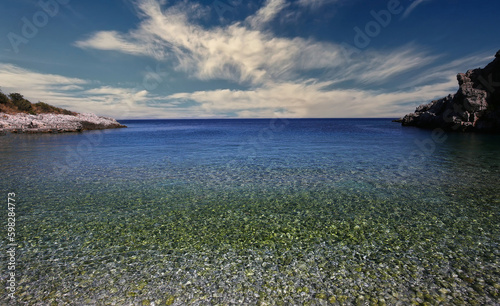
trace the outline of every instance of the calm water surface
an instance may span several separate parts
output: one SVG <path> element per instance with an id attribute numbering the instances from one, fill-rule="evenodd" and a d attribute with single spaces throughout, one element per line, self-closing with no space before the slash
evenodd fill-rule
<path id="1" fill-rule="evenodd" d="M 123 121 L 129 128 L 76 134 L 8 135 L 0 138 L 0 180 L 5 202 L 8 192 L 16 193 L 17 301 L 22 304 L 115 304 L 124 305 L 245 304 L 323 304 L 366 303 L 370 304 L 419 303 L 500 303 L 500 137 L 492 135 L 444 134 L 402 126 L 383 119 L 288 120 L 280 119 L 256 120 L 163 120 Z M 0 295 L 6 304 L 6 254 L 3 250 Z M 4 238 L 0 245 L 6 251 L 8 242 Z M 8 236 L 3 226 L 2 237 Z"/>

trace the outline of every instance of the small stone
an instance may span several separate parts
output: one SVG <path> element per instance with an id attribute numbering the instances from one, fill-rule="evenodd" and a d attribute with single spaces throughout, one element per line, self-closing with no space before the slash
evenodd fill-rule
<path id="1" fill-rule="evenodd" d="M 172 305 L 174 303 L 175 299 L 175 297 L 173 296 L 169 296 L 166 300 L 165 305 Z"/>

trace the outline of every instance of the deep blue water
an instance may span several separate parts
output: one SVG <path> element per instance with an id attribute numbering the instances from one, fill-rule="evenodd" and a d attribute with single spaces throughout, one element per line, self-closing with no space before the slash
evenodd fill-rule
<path id="1" fill-rule="evenodd" d="M 385 182 L 397 180 L 419 181 L 426 180 L 442 180 L 445 184 L 448 176 L 463 175 L 465 180 L 477 173 L 464 173 L 466 166 L 474 166 L 479 174 L 487 173 L 494 181 L 498 176 L 500 143 L 498 135 L 446 134 L 435 137 L 432 131 L 402 127 L 385 119 L 253 119 L 249 120 L 145 120 L 123 121 L 129 127 L 125 129 L 86 132 L 81 134 L 11 135 L 2 138 L 0 167 L 6 170 L 3 175 L 4 183 L 13 190 L 20 190 L 23 182 L 45 180 L 105 179 L 133 182 L 139 177 L 183 177 L 188 170 L 201 176 L 216 170 L 215 176 L 203 182 L 209 184 L 231 175 L 249 175 L 248 180 L 257 179 L 245 170 L 251 168 L 253 175 L 280 175 L 280 170 L 293 172 L 298 175 L 303 171 L 319 171 L 332 180 L 341 179 L 363 182 L 364 179 Z M 183 180 L 183 184 L 189 184 L 190 180 Z M 262 182 L 254 180 L 255 185 Z"/>
<path id="2" fill-rule="evenodd" d="M 278 119 L 214 120 L 123 120 L 129 128 L 69 134 L 9 135 L 0 138 L 0 184 L 4 193 L 14 192 L 18 200 L 19 266 L 23 278 L 18 293 L 24 301 L 99 303 L 108 300 L 117 303 L 227 303 L 241 299 L 247 303 L 286 301 L 296 303 L 325 301 L 354 302 L 358 299 L 382 299 L 388 303 L 417 301 L 444 302 L 499 302 L 499 275 L 500 137 L 493 135 L 459 134 L 403 127 L 389 119 Z M 458 295 L 450 294 L 453 287 Z"/>

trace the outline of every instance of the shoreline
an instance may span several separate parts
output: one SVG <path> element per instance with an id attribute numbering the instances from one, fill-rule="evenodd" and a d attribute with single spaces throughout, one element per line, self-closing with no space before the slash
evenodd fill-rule
<path id="1" fill-rule="evenodd" d="M 5 113 L 0 113 L 0 135 L 5 135 L 8 133 L 26 133 L 30 134 L 47 133 L 55 133 L 78 132 L 89 130 L 96 130 L 120 128 L 125 128 L 126 126 L 121 124 L 113 118 L 100 116 L 91 113 L 72 115 L 67 115 L 46 113 L 35 115 L 21 113 L 13 115 Z"/>

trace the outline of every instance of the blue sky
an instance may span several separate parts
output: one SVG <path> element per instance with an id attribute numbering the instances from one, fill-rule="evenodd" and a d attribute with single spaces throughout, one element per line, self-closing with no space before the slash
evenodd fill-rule
<path id="1" fill-rule="evenodd" d="M 457 91 L 456 74 L 488 63 L 500 48 L 500 1 L 430 0 L 383 0 L 379 1 L 337 0 L 271 0 L 259 1 L 225 0 L 195 1 L 129 0 L 84 1 L 70 0 L 3 0 L 0 5 L 2 16 L 0 20 L 0 87 L 4 93 L 20 92 L 33 102 L 41 101 L 80 112 L 92 112 L 122 119 L 145 118 L 220 118 L 325 117 L 398 117 L 414 110 L 415 106 Z"/>

